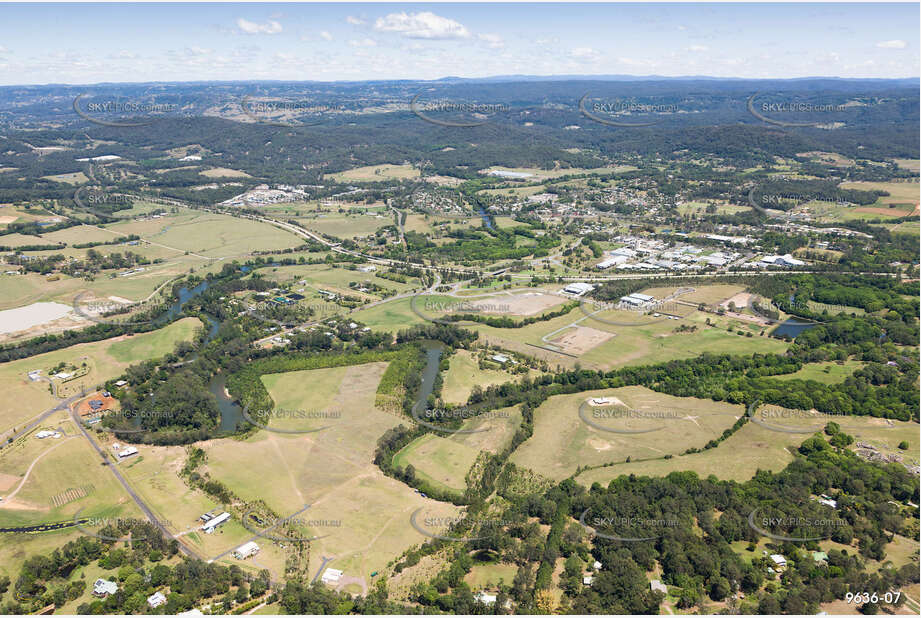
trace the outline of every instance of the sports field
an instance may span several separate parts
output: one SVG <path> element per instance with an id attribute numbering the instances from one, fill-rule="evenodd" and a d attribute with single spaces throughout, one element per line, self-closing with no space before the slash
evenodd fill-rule
<path id="1" fill-rule="evenodd" d="M 551 397 L 534 412 L 534 434 L 510 457 L 513 463 L 530 469 L 546 477 L 559 481 L 574 473 L 580 467 L 642 458 L 657 457 L 679 453 L 690 447 L 700 447 L 719 435 L 745 413 L 743 406 L 692 398 L 680 398 L 658 393 L 642 387 L 634 386 Z M 601 397 L 608 401 L 591 403 Z"/>

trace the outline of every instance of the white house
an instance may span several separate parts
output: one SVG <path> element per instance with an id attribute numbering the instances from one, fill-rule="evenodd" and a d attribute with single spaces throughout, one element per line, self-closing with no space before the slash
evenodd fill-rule
<path id="1" fill-rule="evenodd" d="M 587 586 L 591 586 L 594 580 L 594 576 L 591 575 L 587 575 L 583 577 L 583 585 Z"/>
<path id="2" fill-rule="evenodd" d="M 232 552 L 232 555 L 239 560 L 245 560 L 245 559 L 255 555 L 259 552 L 260 548 L 255 542 L 250 541 L 242 545 Z"/>
<path id="3" fill-rule="evenodd" d="M 164 596 L 162 592 L 158 591 L 147 598 L 148 605 L 152 608 L 156 608 L 166 603 L 167 601 L 166 597 Z"/>
<path id="4" fill-rule="evenodd" d="M 475 600 L 486 605 L 494 605 L 497 600 L 497 595 L 489 594 L 484 591 L 478 591 L 474 596 Z"/>
<path id="5" fill-rule="evenodd" d="M 99 597 L 104 597 L 117 592 L 118 586 L 116 582 L 111 581 L 99 578 L 94 582 L 93 591 L 93 595 Z"/>
<path id="6" fill-rule="evenodd" d="M 321 580 L 324 584 L 331 585 L 336 585 L 340 580 L 344 574 L 342 570 L 335 569 L 331 568 L 327 568 L 322 575 Z"/>
<path id="7" fill-rule="evenodd" d="M 596 571 L 601 569 L 602 568 L 602 564 L 601 562 L 596 560 L 593 564 L 593 569 L 596 570 Z"/>
<path id="8" fill-rule="evenodd" d="M 118 457 L 122 459 L 131 456 L 138 454 L 137 448 L 132 446 L 128 446 L 123 450 L 118 453 Z"/>
<path id="9" fill-rule="evenodd" d="M 656 579 L 650 581 L 650 589 L 653 591 L 659 591 L 665 594 L 668 594 L 668 590 L 666 585 L 664 585 L 661 581 Z"/>
<path id="10" fill-rule="evenodd" d="M 777 568 L 782 568 L 786 567 L 787 562 L 784 556 L 779 554 L 771 554 L 770 558 Z"/>

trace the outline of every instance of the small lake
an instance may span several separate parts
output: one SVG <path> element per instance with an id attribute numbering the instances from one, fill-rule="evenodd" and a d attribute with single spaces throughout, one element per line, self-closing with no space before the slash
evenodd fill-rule
<path id="1" fill-rule="evenodd" d="M 805 322 L 792 319 L 788 319 L 780 324 L 771 334 L 772 336 L 779 337 L 788 336 L 795 339 L 798 335 L 807 330 L 816 326 L 817 324 L 813 322 Z"/>
<path id="2" fill-rule="evenodd" d="M 414 405 L 414 410 L 423 410 L 426 408 L 429 395 L 433 392 L 435 380 L 439 372 L 440 360 L 445 346 L 441 342 L 435 341 L 425 341 L 421 343 L 426 355 L 426 365 L 422 373 L 422 380 L 418 396 Z"/>

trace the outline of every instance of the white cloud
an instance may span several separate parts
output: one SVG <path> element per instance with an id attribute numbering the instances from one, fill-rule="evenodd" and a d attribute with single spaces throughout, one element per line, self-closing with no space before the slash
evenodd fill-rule
<path id="1" fill-rule="evenodd" d="M 281 24 L 277 21 L 271 20 L 263 24 L 252 22 L 242 18 L 238 18 L 236 22 L 239 29 L 246 34 L 276 34 L 282 32 L 283 29 Z"/>
<path id="2" fill-rule="evenodd" d="M 327 41 L 329 41 L 333 40 L 333 36 L 327 31 L 321 31 L 320 34 L 321 38 L 322 38 Z"/>
<path id="3" fill-rule="evenodd" d="M 350 40 L 349 45 L 353 47 L 374 47 L 378 44 L 374 40 L 369 38 L 367 38 L 360 40 Z"/>
<path id="4" fill-rule="evenodd" d="M 496 49 L 503 48 L 505 44 L 501 36 L 497 34 L 481 34 L 477 36 L 480 40 L 485 42 L 489 48 Z"/>
<path id="5" fill-rule="evenodd" d="M 680 31 L 686 31 L 687 29 L 687 27 L 683 25 L 678 25 L 677 28 Z"/>
<path id="6" fill-rule="evenodd" d="M 349 24 L 358 26 L 367 23 L 363 19 L 356 17 L 350 15 L 346 17 L 346 22 Z"/>
<path id="7" fill-rule="evenodd" d="M 0 53 L 5 53 L 9 52 L 8 48 L 7 48 L 4 46 L 0 45 Z"/>
<path id="8" fill-rule="evenodd" d="M 599 55 L 597 51 L 591 48 L 587 47 L 579 47 L 571 50 L 571 54 L 574 58 L 583 59 L 595 59 Z"/>
<path id="9" fill-rule="evenodd" d="M 695 52 L 701 52 L 706 51 L 710 48 L 709 47 L 701 45 L 692 45 L 686 49 L 688 50 L 686 51 Z"/>
<path id="10" fill-rule="evenodd" d="M 466 27 L 454 20 L 436 15 L 430 12 L 410 13 L 401 12 L 389 14 L 376 20 L 374 29 L 381 32 L 395 32 L 406 38 L 425 39 L 465 39 L 472 36 Z"/>
<path id="11" fill-rule="evenodd" d="M 876 43 L 876 47 L 880 48 L 895 49 L 906 49 L 907 45 L 906 41 L 902 40 L 890 40 Z"/>

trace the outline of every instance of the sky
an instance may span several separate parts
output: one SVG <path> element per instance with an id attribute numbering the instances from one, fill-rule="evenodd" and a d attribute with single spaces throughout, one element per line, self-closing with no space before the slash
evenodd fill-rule
<path id="1" fill-rule="evenodd" d="M 275 79 L 296 80 L 436 79 L 447 76 L 478 77 L 501 75 L 636 75 L 789 78 L 816 76 L 878 78 L 919 77 L 919 4 L 884 4 L 471 4 L 437 3 L 366 4 L 208 3 L 184 4 L 71 4 L 0 4 L 0 86 L 24 84 Z"/>

